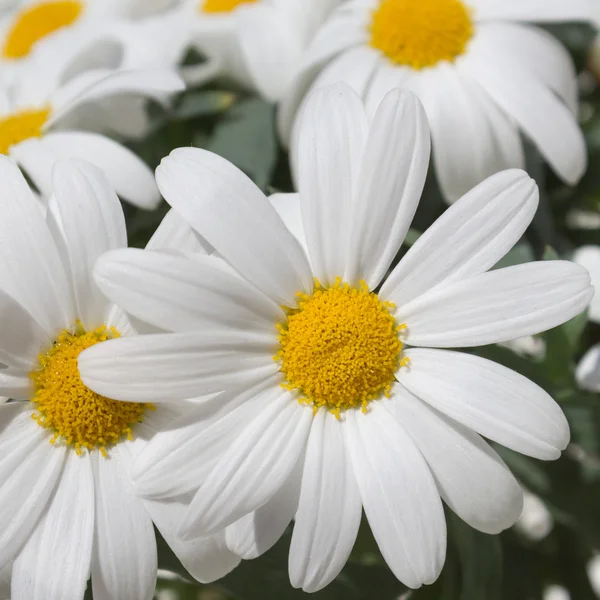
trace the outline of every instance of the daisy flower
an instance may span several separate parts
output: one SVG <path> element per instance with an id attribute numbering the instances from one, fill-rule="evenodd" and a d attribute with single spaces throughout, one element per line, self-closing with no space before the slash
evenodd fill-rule
<path id="1" fill-rule="evenodd" d="M 97 132 L 80 130 L 84 121 L 74 124 L 71 120 L 77 116 L 79 110 L 87 109 L 106 99 L 114 100 L 137 96 L 163 101 L 165 97 L 185 88 L 178 75 L 173 70 L 107 71 L 99 69 L 87 72 L 61 85 L 51 68 L 46 70 L 46 60 L 41 58 L 30 63 L 17 82 L 3 86 L 0 90 L 0 153 L 11 157 L 24 169 L 40 192 L 47 195 L 52 191 L 51 174 L 54 161 L 63 158 L 81 158 L 91 162 L 105 171 L 111 184 L 120 196 L 139 207 L 151 209 L 158 205 L 160 197 L 152 172 L 140 158 L 119 143 Z"/>
<path id="2" fill-rule="evenodd" d="M 174 525 L 187 505 L 184 497 L 168 503 L 142 501 L 134 495 L 129 476 L 133 459 L 155 432 L 166 427 L 184 408 L 154 407 L 147 403 L 123 403 L 99 396 L 82 385 L 77 368 L 77 355 L 85 348 L 117 336 L 136 334 L 124 313 L 102 295 L 92 280 L 92 265 L 101 253 L 127 245 L 124 217 L 117 197 L 98 168 L 79 161 L 58 163 L 54 170 L 54 192 L 46 219 L 18 168 L 6 158 L 0 158 L 1 213 L 0 230 L 0 319 L 3 327 L 0 343 L 0 393 L 16 400 L 0 407 L 0 572 L 4 581 L 12 565 L 12 600 L 81 600 L 91 573 L 94 598 L 150 600 L 154 593 L 157 564 L 154 523 L 193 575 L 205 581 L 223 576 L 240 561 L 225 545 L 224 533 L 198 543 L 181 542 L 174 537 Z M 171 215 L 149 247 L 188 249 L 192 235 L 176 215 Z"/>
<path id="3" fill-rule="evenodd" d="M 371 115 L 390 88 L 405 87 L 415 92 L 423 103 L 430 123 L 434 150 L 434 165 L 441 188 L 448 201 L 454 201 L 488 176 L 507 168 L 524 168 L 525 162 L 520 132 L 531 139 L 559 177 L 569 184 L 575 184 L 585 172 L 587 158 L 584 139 L 577 122 L 578 99 L 575 68 L 565 48 L 548 33 L 529 24 L 533 22 L 555 22 L 593 19 L 596 0 L 507 0 L 351 0 L 339 7 L 318 33 L 305 55 L 300 74 L 280 113 L 280 129 L 284 139 L 289 139 L 298 109 L 308 89 L 340 81 L 349 83 L 364 99 Z"/>
<path id="4" fill-rule="evenodd" d="M 581 388 L 589 391 L 596 392 L 600 392 L 600 344 L 595 344 L 588 350 L 579 362 L 576 372 L 576 379 Z M 590 274 L 592 283 L 596 289 L 600 284 L 600 246 L 582 246 L 573 254 L 573 260 L 587 269 Z M 589 320 L 596 324 L 600 324 L 600 296 L 596 293 L 589 306 Z"/>
<path id="5" fill-rule="evenodd" d="M 301 61 L 302 55 L 317 30 L 334 7 L 340 4 L 341 0 L 183 0 L 179 9 L 175 9 L 176 17 L 169 22 L 176 32 L 172 34 L 159 17 L 148 31 L 150 41 L 169 37 L 173 46 L 178 34 L 187 46 L 195 47 L 207 56 L 208 62 L 195 69 L 186 69 L 186 80 L 190 83 L 199 83 L 218 75 L 229 78 L 246 87 L 258 90 L 261 95 L 271 101 L 279 101 L 284 96 Z M 181 55 L 181 44 L 178 50 L 172 50 L 170 54 Z"/>
<path id="6" fill-rule="evenodd" d="M 448 350 L 501 342 L 559 325 L 584 309 L 593 294 L 586 270 L 571 262 L 538 262 L 487 272 L 522 236 L 537 209 L 538 189 L 525 173 L 515 170 L 494 175 L 449 209 L 414 245 L 385 278 L 409 228 L 427 175 L 431 139 L 424 110 L 414 95 L 398 90 L 388 93 L 370 122 L 359 98 L 348 86 L 339 85 L 317 91 L 306 105 L 299 130 L 299 194 L 273 197 L 272 205 L 248 177 L 224 159 L 201 149 L 177 149 L 157 168 L 157 183 L 168 202 L 223 258 L 188 258 L 130 249 L 104 255 L 94 271 L 102 291 L 136 317 L 174 333 L 106 342 L 83 352 L 78 361 L 83 382 L 98 393 L 135 402 L 172 402 L 225 389 L 232 391 L 229 402 L 215 402 L 179 431 L 159 433 L 140 455 L 132 471 L 136 487 L 145 497 L 160 498 L 197 491 L 180 529 L 186 539 L 202 537 L 225 526 L 228 547 L 247 559 L 259 555 L 276 541 L 295 515 L 289 562 L 291 584 L 310 592 L 323 588 L 339 573 L 351 552 L 364 509 L 379 548 L 396 577 L 413 589 L 437 579 L 445 559 L 446 531 L 442 500 L 471 526 L 494 534 L 514 524 L 522 510 L 522 491 L 507 467 L 481 436 L 540 459 L 557 459 L 569 440 L 569 428 L 560 408 L 545 391 L 519 374 L 475 355 Z"/>

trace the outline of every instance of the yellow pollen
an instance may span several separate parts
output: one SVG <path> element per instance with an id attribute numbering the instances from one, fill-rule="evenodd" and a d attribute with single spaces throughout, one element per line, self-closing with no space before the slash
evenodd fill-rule
<path id="1" fill-rule="evenodd" d="M 86 332 L 78 321 L 74 333 L 64 330 L 49 350 L 39 355 L 40 368 L 30 374 L 35 386 L 35 394 L 31 401 L 37 405 L 33 418 L 42 427 L 52 430 L 54 434 L 50 442 L 54 444 L 58 440 L 74 448 L 77 454 L 81 454 L 85 449 L 92 450 L 97 449 L 106 457 L 106 447 L 132 437 L 132 426 L 141 421 L 145 410 L 154 410 L 154 405 L 114 401 L 94 393 L 82 383 L 79 373 L 77 359 L 82 351 L 96 344 L 120 336 L 116 329 L 103 326 L 93 331 Z"/>
<path id="2" fill-rule="evenodd" d="M 415 69 L 431 67 L 443 61 L 453 61 L 465 52 L 468 43 L 474 32 L 473 24 L 469 10 L 461 0 L 381 0 L 379 7 L 374 11 L 370 28 L 370 45 L 382 52 L 395 64 L 409 66 Z"/>
<path id="3" fill-rule="evenodd" d="M 300 402 L 314 406 L 315 413 L 320 407 L 325 407 L 339 418 L 342 410 L 360 407 L 364 413 L 369 402 L 382 396 L 389 396 L 396 372 L 402 363 L 400 358 L 403 345 L 398 336 L 396 321 L 391 312 L 395 307 L 393 303 L 381 301 L 376 294 L 370 292 L 365 282 L 360 282 L 359 287 L 352 287 L 338 278 L 333 286 L 325 288 L 317 281 L 313 294 L 298 293 L 297 308 L 288 309 L 287 323 L 278 325 L 280 349 L 273 359 L 281 363 L 281 370 L 286 379 L 283 388 L 300 391 Z"/>
<path id="4" fill-rule="evenodd" d="M 43 127 L 47 121 L 51 112 L 49 108 L 33 110 L 25 110 L 0 118 L 0 154 L 8 154 L 11 147 L 27 139 L 41 136 Z"/>
<path id="5" fill-rule="evenodd" d="M 207 13 L 224 13 L 233 11 L 234 9 L 243 4 L 254 3 L 259 0 L 203 0 L 200 7 L 201 11 Z"/>
<path id="6" fill-rule="evenodd" d="M 19 59 L 27 56 L 38 41 L 57 30 L 70 25 L 78 19 L 83 9 L 83 2 L 75 0 L 59 1 L 41 2 L 25 8 L 17 14 L 12 26 L 8 32 L 2 52 L 4 59 Z"/>

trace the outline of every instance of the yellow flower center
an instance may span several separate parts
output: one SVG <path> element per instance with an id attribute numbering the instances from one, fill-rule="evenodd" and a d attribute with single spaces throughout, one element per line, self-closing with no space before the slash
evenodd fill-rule
<path id="1" fill-rule="evenodd" d="M 9 30 L 5 41 L 2 53 L 5 59 L 18 59 L 27 56 L 38 41 L 59 29 L 70 25 L 78 19 L 83 9 L 83 2 L 76 0 L 41 2 L 23 9 L 17 14 L 12 26 Z"/>
<path id="2" fill-rule="evenodd" d="M 35 396 L 30 400 L 38 406 L 33 418 L 42 427 L 53 430 L 52 444 L 59 440 L 74 448 L 78 455 L 86 449 L 90 450 L 97 449 L 106 457 L 106 446 L 115 444 L 124 439 L 132 439 L 132 426 L 142 420 L 145 409 L 155 409 L 152 405 L 117 401 L 106 398 L 93 392 L 82 383 L 79 373 L 77 359 L 82 351 L 96 344 L 120 336 L 115 328 L 100 327 L 94 331 L 86 332 L 78 321 L 74 334 L 67 330 L 61 332 L 54 344 L 48 351 L 39 355 L 40 368 L 30 374 L 35 386 Z"/>
<path id="3" fill-rule="evenodd" d="M 40 137 L 42 133 L 42 129 L 49 117 L 51 112 L 48 107 L 43 109 L 37 109 L 25 110 L 0 118 L 0 154 L 8 154 L 10 147 L 32 137 Z"/>
<path id="4" fill-rule="evenodd" d="M 370 45 L 384 53 L 393 63 L 419 69 L 433 66 L 443 61 L 452 61 L 465 52 L 466 47 L 474 32 L 473 24 L 469 10 L 461 0 L 381 0 L 379 7 L 374 11 L 370 28 L 371 39 Z"/>
<path id="5" fill-rule="evenodd" d="M 204 0 L 201 4 L 201 11 L 207 13 L 220 13 L 231 12 L 240 5 L 244 4 L 257 2 L 259 0 Z"/>
<path id="6" fill-rule="evenodd" d="M 338 417 L 341 410 L 359 407 L 365 412 L 369 402 L 379 397 L 389 395 L 397 369 L 404 363 L 400 358 L 403 345 L 397 334 L 405 325 L 397 326 L 391 311 L 396 307 L 391 303 L 381 301 L 375 293 L 371 293 L 363 281 L 359 287 L 352 287 L 338 278 L 333 286 L 324 289 L 317 280 L 313 294 L 298 293 L 298 308 L 287 309 L 287 323 L 278 325 L 280 350 L 274 358 L 281 363 L 281 370 L 287 380 L 282 386 L 290 390 L 299 390 L 302 402 L 313 406 L 315 411 L 324 406 Z"/>

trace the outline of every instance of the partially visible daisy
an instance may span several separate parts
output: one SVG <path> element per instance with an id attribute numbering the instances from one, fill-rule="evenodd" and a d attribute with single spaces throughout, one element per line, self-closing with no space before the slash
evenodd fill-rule
<path id="1" fill-rule="evenodd" d="M 107 72 L 103 70 L 89 71 L 60 86 L 54 76 L 46 77 L 45 63 L 41 60 L 30 64 L 17 83 L 0 86 L 0 153 L 11 157 L 23 168 L 42 194 L 48 195 L 51 191 L 51 170 L 56 160 L 63 158 L 80 158 L 88 160 L 104 170 L 111 184 L 123 199 L 143 208 L 154 208 L 161 200 L 151 171 L 145 163 L 132 152 L 117 142 L 99 133 L 74 129 L 69 120 L 81 108 L 90 107 L 103 100 L 139 96 L 161 100 L 183 89 L 183 83 L 177 74 L 170 70 L 122 71 Z"/>
<path id="2" fill-rule="evenodd" d="M 289 139 L 299 108 L 308 89 L 340 81 L 349 83 L 365 101 L 371 116 L 387 92 L 396 87 L 405 87 L 415 92 L 424 104 L 432 131 L 435 170 L 446 200 L 454 201 L 488 176 L 507 168 L 524 168 L 525 162 L 520 132 L 531 139 L 560 178 L 574 185 L 585 172 L 587 159 L 584 139 L 577 122 L 578 102 L 575 68 L 565 48 L 548 33 L 528 23 L 532 22 L 591 21 L 597 8 L 595 0 L 418 0 L 350 0 L 337 9 L 315 38 L 304 57 L 302 71 L 280 113 L 280 128 L 284 139 Z"/>
<path id="3" fill-rule="evenodd" d="M 584 389 L 594 392 L 600 392 L 600 344 L 595 344 L 588 350 L 579 362 L 576 373 L 576 377 L 579 385 Z M 573 255 L 573 260 L 587 269 L 590 273 L 592 284 L 596 289 L 600 288 L 600 246 L 590 246 L 579 247 Z M 591 302 L 589 308 L 589 318 L 593 323 L 600 324 L 600 294 L 596 293 Z"/>
<path id="4" fill-rule="evenodd" d="M 262 96 L 272 101 L 280 101 L 288 89 L 308 44 L 333 8 L 340 4 L 342 0 L 183 0 L 180 8 L 173 11 L 174 16 L 167 23 L 158 16 L 147 29 L 150 44 L 155 40 L 170 41 L 172 55 L 181 54 L 184 47 L 195 47 L 207 57 L 208 62 L 194 71 L 187 70 L 187 77 L 197 82 L 217 76 L 233 79 L 239 84 L 258 91 Z"/>
<path id="5" fill-rule="evenodd" d="M 239 559 L 225 547 L 224 533 L 197 543 L 183 543 L 174 537 L 176 523 L 189 500 L 184 497 L 165 502 L 143 502 L 133 492 L 129 475 L 134 458 L 152 436 L 182 414 L 186 407 L 155 407 L 145 403 L 123 403 L 99 396 L 84 386 L 78 374 L 77 356 L 84 348 L 121 335 L 136 335 L 124 312 L 105 298 L 92 280 L 92 265 L 104 251 L 127 246 L 125 223 L 120 203 L 99 169 L 80 161 L 59 163 L 54 170 L 54 192 L 46 220 L 18 168 L 5 158 L 0 158 L 0 321 L 2 325 L 0 360 L 8 367 L 0 371 L 0 392 L 16 400 L 0 407 L 0 578 L 11 576 L 12 600 L 81 600 L 91 573 L 93 597 L 108 600 L 150 600 L 154 593 L 157 562 L 154 523 L 193 576 L 206 582 L 223 576 L 238 564 Z M 175 214 L 170 216 L 150 246 L 183 251 L 201 251 L 202 246 L 190 246 L 191 232 Z"/>
<path id="6" fill-rule="evenodd" d="M 497 533 L 514 524 L 522 510 L 522 493 L 514 477 L 481 435 L 524 454 L 546 460 L 557 459 L 569 440 L 569 428 L 560 408 L 545 391 L 516 372 L 472 354 L 447 350 L 501 342 L 555 327 L 583 310 L 593 294 L 586 270 L 572 262 L 538 262 L 487 272 L 522 236 L 537 209 L 538 189 L 523 171 L 508 170 L 485 181 L 452 207 L 420 238 L 386 278 L 417 208 L 429 164 L 430 136 L 424 109 L 412 94 L 396 90 L 388 93 L 370 122 L 358 96 L 344 84 L 317 91 L 306 105 L 299 130 L 299 194 L 273 197 L 272 204 L 244 174 L 221 157 L 199 149 L 181 148 L 165 158 L 157 171 L 157 182 L 168 203 L 223 257 L 191 258 L 132 250 L 111 252 L 100 259 L 94 272 L 102 290 L 134 316 L 174 333 L 108 342 L 86 350 L 79 359 L 82 380 L 98 393 L 134 401 L 170 402 L 227 389 L 231 399 L 210 404 L 181 430 L 157 435 L 136 461 L 133 474 L 138 492 L 156 499 L 198 490 L 181 527 L 186 540 L 226 528 L 227 545 L 245 559 L 257 556 L 274 544 L 295 516 L 289 561 L 291 584 L 311 593 L 324 587 L 340 572 L 354 546 L 363 508 L 384 558 L 397 577 L 413 589 L 437 579 L 445 559 L 446 531 L 442 499 L 466 522 L 485 533 Z"/>

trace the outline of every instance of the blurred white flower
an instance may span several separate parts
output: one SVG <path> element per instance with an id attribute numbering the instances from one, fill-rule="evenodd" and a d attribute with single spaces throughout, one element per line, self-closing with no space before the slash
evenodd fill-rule
<path id="1" fill-rule="evenodd" d="M 596 554 L 588 563 L 587 567 L 587 571 L 588 577 L 590 581 L 591 586 L 597 597 L 600 598 L 600 554 Z"/>
<path id="2" fill-rule="evenodd" d="M 135 95 L 160 101 L 184 88 L 181 78 L 172 70 L 110 71 L 100 69 L 86 72 L 62 85 L 51 65 L 51 56 L 41 57 L 29 64 L 17 81 L 0 87 L 0 153 L 11 157 L 23 168 L 41 193 L 47 196 L 51 191 L 51 172 L 55 161 L 62 158 L 79 158 L 86 159 L 104 170 L 111 184 L 120 196 L 137 206 L 149 209 L 154 208 L 161 200 L 151 169 L 132 152 L 117 142 L 97 132 L 83 130 L 81 121 L 76 125 L 71 121 L 79 109 L 88 109 L 104 99 L 122 99 Z M 125 106 L 114 105 L 112 113 L 101 112 L 95 115 L 96 120 L 104 117 L 113 127 L 131 117 Z"/>
<path id="3" fill-rule="evenodd" d="M 571 600 L 571 596 L 567 589 L 561 586 L 557 585 L 552 585 L 547 587 L 544 591 L 543 596 L 543 600 Z"/>
<path id="4" fill-rule="evenodd" d="M 542 500 L 537 496 L 524 489 L 524 502 L 523 511 L 519 519 L 514 526 L 521 534 L 532 541 L 541 541 L 549 535 L 553 528 L 553 520 L 549 511 Z"/>
<path id="5" fill-rule="evenodd" d="M 537 336 L 525 336 L 520 338 L 499 344 L 509 349 L 520 356 L 529 357 L 537 359 L 541 358 L 544 356 L 546 349 L 546 345 L 543 339 Z"/>
<path id="6" fill-rule="evenodd" d="M 132 471 L 138 492 L 157 499 L 198 490 L 182 525 L 183 539 L 198 538 L 227 526 L 226 544 L 243 558 L 255 558 L 274 544 L 295 516 L 289 563 L 291 584 L 311 593 L 328 585 L 342 569 L 354 544 L 363 508 L 383 556 L 396 576 L 411 588 L 435 581 L 445 561 L 446 531 L 442 500 L 470 526 L 495 534 L 513 525 L 522 512 L 522 494 L 516 479 L 481 435 L 522 453 L 545 460 L 557 459 L 569 440 L 568 424 L 559 406 L 544 390 L 510 369 L 468 353 L 446 350 L 496 343 L 546 330 L 573 317 L 587 306 L 592 294 L 586 270 L 568 261 L 543 261 L 486 272 L 512 248 L 530 224 L 538 204 L 538 187 L 523 171 L 511 170 L 492 176 L 454 205 L 419 238 L 379 288 L 407 232 L 418 205 L 429 165 L 430 135 L 424 111 L 413 93 L 391 90 L 370 121 L 358 96 L 343 83 L 316 92 L 304 108 L 298 145 L 300 193 L 268 199 L 243 173 L 218 155 L 192 148 L 176 149 L 157 169 L 157 181 L 165 198 L 222 257 L 181 257 L 130 249 L 107 253 L 96 263 L 96 280 L 105 294 L 138 318 L 174 333 L 110 341 L 82 352 L 79 362 L 83 382 L 96 392 L 133 401 L 172 402 L 225 389 L 227 396 L 199 404 L 197 416 L 176 433 L 163 432 L 139 457 Z"/>
<path id="7" fill-rule="evenodd" d="M 121 204 L 102 173 L 90 164 L 74 161 L 61 162 L 54 168 L 54 191 L 46 219 L 17 167 L 5 158 L 0 158 L 0 295 L 2 334 L 0 341 L 0 358 L 9 368 L 0 371 L 0 392 L 16 400 L 0 407 L 0 576 L 3 580 L 12 562 L 12 599 L 81 600 L 90 574 L 95 598 L 151 600 L 158 570 L 153 522 L 193 576 L 205 582 L 222 577 L 240 562 L 225 546 L 224 533 L 197 543 L 183 543 L 174 537 L 175 526 L 190 500 L 180 498 L 168 503 L 144 502 L 134 495 L 129 476 L 132 462 L 151 437 L 184 412 L 185 406 L 154 408 L 145 403 L 132 404 L 101 397 L 86 389 L 79 377 L 76 358 L 82 349 L 115 336 L 136 334 L 123 311 L 106 299 L 92 281 L 92 265 L 103 252 L 128 245 Z M 189 240 L 190 229 L 175 216 L 170 216 L 154 242 Z"/>
<path id="8" fill-rule="evenodd" d="M 447 201 L 454 201 L 475 185 L 494 173 L 511 167 L 524 168 L 525 162 L 520 130 L 530 138 L 558 175 L 569 184 L 575 184 L 585 172 L 587 161 L 584 139 L 577 122 L 578 94 L 575 69 L 567 50 L 548 33 L 527 23 L 591 20 L 597 8 L 597 0 L 418 0 L 349 0 L 338 8 L 318 33 L 304 56 L 301 72 L 279 114 L 280 128 L 284 140 L 288 140 L 307 90 L 338 81 L 349 82 L 365 101 L 368 113 L 372 115 L 387 92 L 394 87 L 405 87 L 415 92 L 424 104 L 431 126 L 437 177 Z"/>

